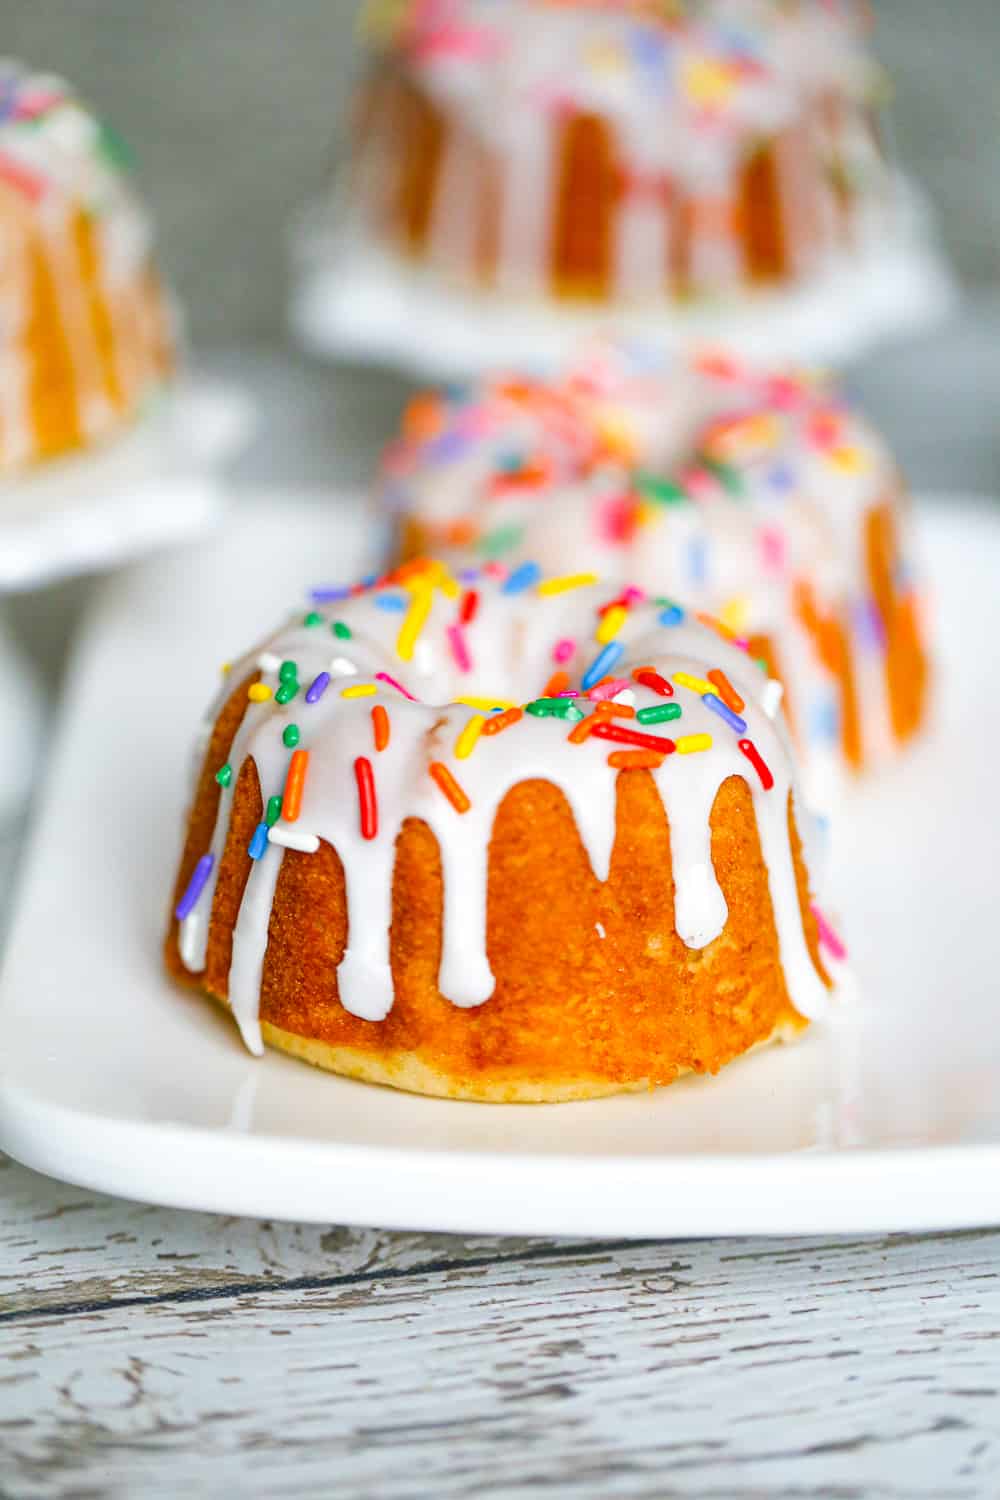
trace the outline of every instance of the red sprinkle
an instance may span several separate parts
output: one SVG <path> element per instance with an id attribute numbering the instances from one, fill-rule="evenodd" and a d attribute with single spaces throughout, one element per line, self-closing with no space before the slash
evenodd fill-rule
<path id="1" fill-rule="evenodd" d="M 591 733 L 596 737 L 607 739 L 653 751 L 661 755 L 671 754 L 676 748 L 675 742 L 671 739 L 644 733 L 609 722 L 603 718 L 594 724 Z"/>
<path id="2" fill-rule="evenodd" d="M 751 762 L 758 774 L 762 785 L 765 790 L 771 789 L 774 784 L 774 778 L 769 768 L 760 755 L 752 741 L 742 738 L 738 743 L 738 747 L 745 757 Z"/>
<path id="3" fill-rule="evenodd" d="M 707 673 L 707 680 L 713 684 L 719 697 L 727 707 L 737 714 L 741 714 L 745 706 L 744 701 L 732 686 L 725 674 L 720 669 L 713 669 Z"/>
<path id="4" fill-rule="evenodd" d="M 647 687 L 661 696 L 669 698 L 673 696 L 673 688 L 671 684 L 651 667 L 640 667 L 632 671 L 633 680 Z"/>
<path id="5" fill-rule="evenodd" d="M 523 710 L 519 707 L 513 707 L 498 714 L 487 718 L 481 730 L 482 735 L 490 736 L 501 732 L 523 718 Z"/>
<path id="6" fill-rule="evenodd" d="M 377 803 L 373 773 L 371 762 L 365 757 L 357 757 L 354 765 L 359 801 L 361 835 L 368 840 L 375 838 L 378 830 L 378 820 Z"/>
<path id="7" fill-rule="evenodd" d="M 388 714 L 384 706 L 376 704 L 371 711 L 375 749 L 379 752 L 384 751 L 390 741 L 390 723 Z"/>
<path id="8" fill-rule="evenodd" d="M 477 590 L 467 590 L 463 596 L 460 605 L 459 620 L 462 625 L 471 623 L 475 616 L 478 607 L 479 597 Z"/>

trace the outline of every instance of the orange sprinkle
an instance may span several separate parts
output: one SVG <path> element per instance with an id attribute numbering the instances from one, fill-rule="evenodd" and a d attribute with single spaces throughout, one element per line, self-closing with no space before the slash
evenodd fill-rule
<path id="1" fill-rule="evenodd" d="M 716 689 L 718 695 L 722 702 L 734 712 L 740 714 L 745 706 L 744 701 L 732 686 L 725 674 L 719 669 L 713 669 L 707 673 L 707 679 Z"/>
<path id="2" fill-rule="evenodd" d="M 598 701 L 595 712 L 603 717 L 614 717 L 635 718 L 636 710 L 632 705 L 616 702 L 610 699 Z"/>
<path id="3" fill-rule="evenodd" d="M 550 678 L 546 685 L 542 697 L 556 697 L 569 686 L 570 678 L 568 673 L 564 671 L 556 671 Z"/>
<path id="4" fill-rule="evenodd" d="M 696 618 L 699 622 L 712 629 L 726 640 L 735 641 L 737 633 L 716 616 L 705 612 L 696 612 Z"/>
<path id="5" fill-rule="evenodd" d="M 656 769 L 663 764 L 665 756 L 656 752 L 645 750 L 635 750 L 633 751 L 618 751 L 611 753 L 608 757 L 608 766 L 617 769 Z"/>
<path id="6" fill-rule="evenodd" d="M 576 744 L 582 743 L 588 738 L 596 724 L 600 721 L 600 717 L 595 713 L 588 716 L 576 724 L 568 736 L 569 742 Z"/>
<path id="7" fill-rule="evenodd" d="M 379 703 L 373 707 L 371 711 L 375 749 L 380 752 L 386 749 L 390 739 L 390 722 L 386 709 Z"/>
<path id="8" fill-rule="evenodd" d="M 432 762 L 429 767 L 430 775 L 458 813 L 463 814 L 469 810 L 471 806 L 470 799 L 445 765 L 440 762 Z"/>
<path id="9" fill-rule="evenodd" d="M 515 723 L 523 717 L 523 710 L 518 707 L 512 707 L 499 714 L 488 718 L 482 728 L 482 734 L 488 736 L 494 735 L 501 732 Z"/>
<path id="10" fill-rule="evenodd" d="M 298 749 L 292 755 L 286 779 L 282 809 L 282 818 L 287 822 L 295 822 L 299 816 L 305 780 L 309 759 L 309 750 Z"/>

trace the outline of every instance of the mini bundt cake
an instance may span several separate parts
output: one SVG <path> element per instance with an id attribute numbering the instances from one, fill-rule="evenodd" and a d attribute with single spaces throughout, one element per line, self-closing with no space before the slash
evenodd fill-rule
<path id="1" fill-rule="evenodd" d="M 18 64 L 0 61 L 0 277 L 2 381 L 0 385 L 0 477 L 20 472 L 37 463 L 100 443 L 137 417 L 172 365 L 170 320 L 152 258 L 149 224 L 131 186 L 124 148 L 116 136 L 96 120 L 59 79 L 29 73 Z"/>
<path id="2" fill-rule="evenodd" d="M 536 566 L 470 568 L 456 578 L 439 562 L 419 560 L 351 589 L 316 590 L 313 604 L 232 668 L 206 728 L 166 946 L 167 966 L 178 979 L 229 1006 L 251 1051 L 267 1043 L 335 1072 L 422 1093 L 494 1101 L 567 1100 L 667 1084 L 685 1072 L 714 1072 L 747 1049 L 798 1033 L 825 1009 L 830 981 L 818 945 L 838 945 L 812 904 L 805 852 L 813 827 L 798 798 L 787 734 L 767 674 L 751 656 L 664 597 L 604 587 L 590 575 L 544 578 Z"/>
<path id="3" fill-rule="evenodd" d="M 891 184 L 877 123 L 883 76 L 870 53 L 868 8 L 854 0 L 674 0 L 417 0 L 371 6 L 377 57 L 361 101 L 350 196 L 352 213 L 363 213 L 369 235 L 450 279 L 510 294 L 605 303 L 727 298 L 758 286 L 799 282 L 884 234 L 891 217 Z"/>
<path id="4" fill-rule="evenodd" d="M 831 384 L 819 376 L 755 371 L 717 353 L 664 364 L 622 344 L 598 344 L 563 378 L 547 383 L 508 379 L 418 396 L 406 411 L 401 435 L 386 451 L 377 494 L 379 509 L 395 529 L 391 546 L 402 558 L 433 552 L 457 566 L 496 559 L 511 567 L 527 559 L 559 572 L 585 570 L 680 597 L 748 643 L 786 687 L 786 715 L 806 760 L 810 792 L 823 802 L 851 770 L 877 765 L 913 735 L 924 720 L 929 676 L 913 565 L 908 498 L 899 472 L 885 445 Z"/>

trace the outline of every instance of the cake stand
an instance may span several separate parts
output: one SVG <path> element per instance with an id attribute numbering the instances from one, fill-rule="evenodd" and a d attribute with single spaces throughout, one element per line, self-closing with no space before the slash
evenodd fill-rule
<path id="1" fill-rule="evenodd" d="M 192 538 L 219 519 L 223 495 L 218 469 L 248 438 L 252 419 L 251 404 L 234 386 L 187 376 L 158 398 L 129 433 L 95 452 L 47 463 L 36 473 L 0 483 L 0 701 L 5 705 L 0 740 L 0 827 L 16 818 L 24 806 L 34 770 L 44 713 L 42 690 L 34 668 L 19 646 L 6 617 L 10 596 L 75 576 L 112 567 L 131 557 Z"/>
<path id="2" fill-rule="evenodd" d="M 694 345 L 723 344 L 750 359 L 842 364 L 891 339 L 924 331 L 943 321 L 957 306 L 957 285 L 936 237 L 930 210 L 912 183 L 899 182 L 893 229 L 850 255 L 843 255 L 802 287 L 746 295 L 731 301 L 676 306 L 661 303 L 606 307 L 553 304 L 455 287 L 350 229 L 335 238 L 307 215 L 292 239 L 297 272 L 290 309 L 292 334 L 308 352 L 325 357 L 394 365 L 423 377 L 450 379 L 476 376 L 502 368 L 541 373 L 565 366 L 585 339 L 601 332 L 640 337 L 645 345 L 670 353 Z"/>

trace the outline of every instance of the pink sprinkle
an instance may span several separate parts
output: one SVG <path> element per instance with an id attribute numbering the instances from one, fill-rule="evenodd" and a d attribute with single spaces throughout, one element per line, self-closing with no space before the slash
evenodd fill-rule
<path id="1" fill-rule="evenodd" d="M 466 673 L 472 669 L 472 661 L 461 626 L 457 624 L 452 624 L 447 627 L 447 634 L 452 653 L 460 670 Z"/>
<path id="2" fill-rule="evenodd" d="M 817 905 L 813 904 L 811 910 L 816 920 L 820 944 L 828 950 L 832 958 L 837 961 L 842 961 L 847 958 L 847 949 L 840 939 L 830 926 Z"/>
<path id="3" fill-rule="evenodd" d="M 576 642 L 570 639 L 565 638 L 558 641 L 553 650 L 553 659 L 558 663 L 563 663 L 570 659 L 574 653 L 576 648 Z"/>
<path id="4" fill-rule="evenodd" d="M 497 577 L 502 577 L 506 576 L 508 569 L 500 562 L 493 560 L 485 563 L 482 567 L 482 572 L 488 576 Z"/>
<path id="5" fill-rule="evenodd" d="M 750 652 L 750 642 L 748 638 L 742 637 L 733 637 L 732 644 L 745 652 Z"/>
<path id="6" fill-rule="evenodd" d="M 420 701 L 407 691 L 395 678 L 384 672 L 378 672 L 374 674 L 377 681 L 383 681 L 398 691 L 406 698 L 410 701 L 417 702 Z"/>
<path id="7" fill-rule="evenodd" d="M 679 476 L 679 485 L 687 493 L 695 498 L 703 498 L 714 493 L 718 487 L 718 482 L 712 474 L 701 468 L 687 468 Z"/>
<path id="8" fill-rule="evenodd" d="M 602 502 L 595 520 L 595 529 L 599 539 L 613 545 L 625 545 L 635 532 L 636 506 L 634 498 L 630 494 L 626 493 Z"/>
<path id="9" fill-rule="evenodd" d="M 596 686 L 590 689 L 586 696 L 592 701 L 599 701 L 612 698 L 618 693 L 633 686 L 632 682 L 628 679 L 617 678 Z"/>
<path id="10" fill-rule="evenodd" d="M 760 541 L 764 564 L 769 571 L 779 574 L 784 571 L 786 550 L 785 545 L 785 539 L 781 531 L 775 527 L 765 527 L 760 534 Z"/>
<path id="11" fill-rule="evenodd" d="M 560 698 L 577 698 L 581 695 L 578 690 L 571 689 L 567 689 L 556 695 Z"/>
<path id="12" fill-rule="evenodd" d="M 638 603 L 645 599 L 646 595 L 645 591 L 635 586 L 630 586 L 623 591 L 622 602 L 628 607 Z"/>

